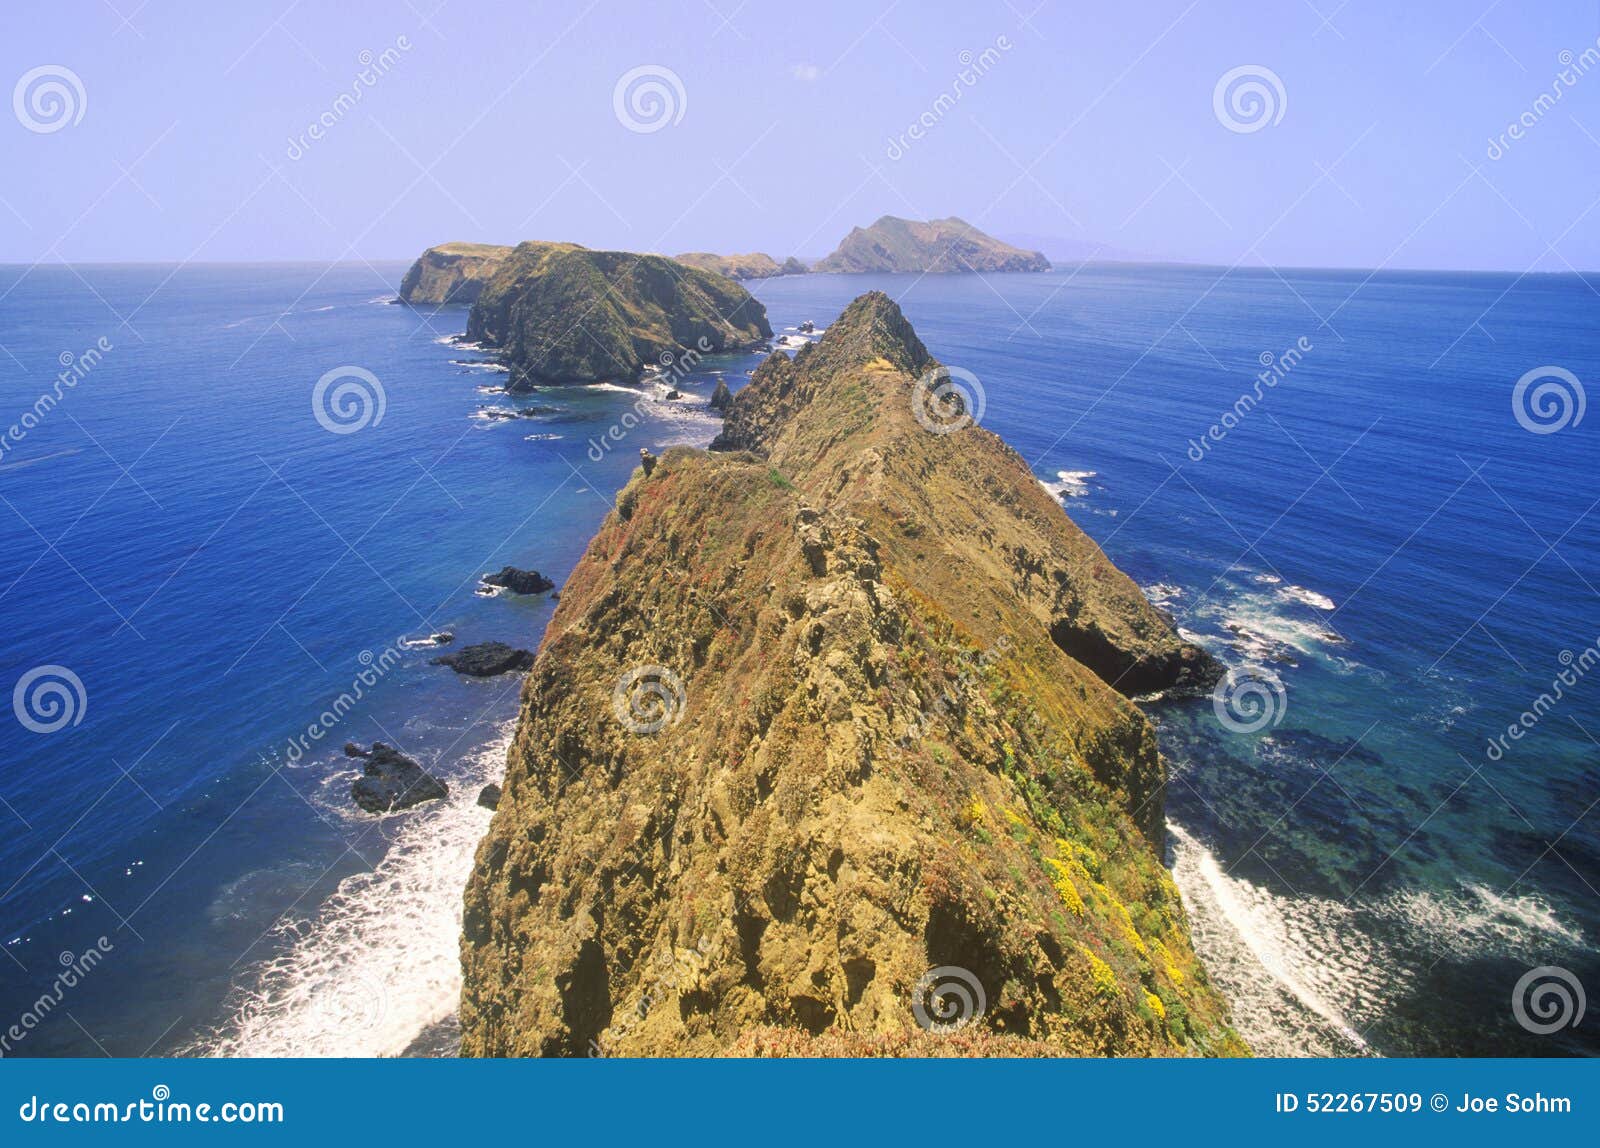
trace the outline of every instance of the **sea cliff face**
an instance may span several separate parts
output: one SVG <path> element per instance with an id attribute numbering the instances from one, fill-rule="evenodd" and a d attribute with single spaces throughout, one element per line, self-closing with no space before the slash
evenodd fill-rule
<path id="1" fill-rule="evenodd" d="M 1051 264 L 1043 254 L 1011 246 L 954 217 L 923 222 L 884 215 L 868 228 L 853 228 L 834 252 L 813 266 L 814 273 L 916 272 L 923 273 L 1049 271 Z"/>
<path id="2" fill-rule="evenodd" d="M 674 448 L 637 471 L 569 581 L 526 685 L 502 797 L 466 891 L 461 1017 L 466 1055 L 700 1054 L 1181 1055 L 1243 1052 L 1191 946 L 1182 902 L 1159 858 L 1164 770 L 1148 720 L 1112 684 L 1127 665 L 1171 685 L 1203 681 L 1212 672 L 1075 526 L 1012 451 L 922 386 L 937 367 L 893 302 L 877 292 L 861 298 L 795 359 L 775 353 L 733 402 L 715 452 Z M 948 433 L 928 431 L 930 400 Z M 1099 635 L 1090 665 L 1080 634 Z"/>
<path id="3" fill-rule="evenodd" d="M 470 304 L 476 300 L 483 287 L 514 249 L 507 246 L 470 243 L 449 243 L 429 248 L 412 264 L 401 283 L 399 295 L 401 301 L 414 306 L 433 306 L 447 304 Z"/>
<path id="4" fill-rule="evenodd" d="M 512 390 L 540 384 L 630 379 L 666 354 L 711 353 L 752 347 L 771 335 L 764 307 L 740 285 L 718 274 L 687 267 L 666 257 L 585 249 L 575 244 L 526 242 L 507 256 L 479 295 L 468 318 L 467 338 L 501 350 L 510 368 Z"/>

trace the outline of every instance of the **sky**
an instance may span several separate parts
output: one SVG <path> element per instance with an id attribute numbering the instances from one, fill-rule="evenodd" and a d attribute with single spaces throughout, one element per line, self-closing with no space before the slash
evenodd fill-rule
<path id="1" fill-rule="evenodd" d="M 0 112 L 0 262 L 402 260 L 439 241 L 550 239 L 625 250 L 826 255 L 849 230 L 886 214 L 925 219 L 955 214 L 995 235 L 1024 237 L 1057 250 L 1242 265 L 1543 270 L 1600 270 L 1600 52 L 1600 6 L 1593 0 L 1514 3 L 1368 0 L 1178 0 L 1094 5 L 1048 0 L 772 4 L 754 0 L 504 2 L 440 0 L 341 3 L 62 0 L 48 5 L 8 2 L 0 19 L 0 82 L 12 91 L 11 115 Z"/>

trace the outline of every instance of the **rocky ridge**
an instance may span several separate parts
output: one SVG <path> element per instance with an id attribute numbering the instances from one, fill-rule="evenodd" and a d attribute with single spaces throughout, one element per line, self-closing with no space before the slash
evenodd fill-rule
<path id="1" fill-rule="evenodd" d="M 939 369 L 892 300 L 875 292 L 855 301 L 814 346 L 770 357 L 732 402 L 716 452 L 672 448 L 636 471 L 566 586 L 526 685 L 502 794 L 465 894 L 461 1017 L 465 1055 L 944 1054 L 1190 1055 L 1244 1052 L 1191 945 L 1183 905 L 1160 859 L 1164 770 L 1149 722 L 1124 694 L 1136 688 L 1195 687 L 1215 676 L 1214 663 L 1181 640 L 997 437 L 972 424 L 933 434 L 917 418 L 919 390 Z"/>

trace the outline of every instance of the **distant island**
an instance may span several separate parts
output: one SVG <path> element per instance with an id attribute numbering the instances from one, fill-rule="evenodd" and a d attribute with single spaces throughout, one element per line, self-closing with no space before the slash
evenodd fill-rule
<path id="1" fill-rule="evenodd" d="M 765 253 L 719 255 L 703 252 L 689 252 L 675 256 L 676 262 L 738 280 L 753 280 L 808 273 L 808 267 L 792 255 L 780 263 Z"/>
<path id="2" fill-rule="evenodd" d="M 1013 247 L 954 217 L 921 222 L 885 215 L 867 228 L 853 228 L 834 252 L 811 267 L 816 273 L 923 272 L 938 273 L 1048 271 L 1052 264 L 1042 253 Z"/>
<path id="3" fill-rule="evenodd" d="M 683 265 L 662 256 L 591 250 L 572 243 L 524 242 L 515 248 L 455 243 L 429 248 L 409 269 L 401 286 L 400 301 L 416 306 L 471 302 L 465 339 L 499 352 L 510 371 L 508 390 L 515 392 L 546 384 L 636 380 L 648 366 L 659 366 L 680 356 L 759 348 L 773 335 L 763 305 L 737 283 L 720 274 Z"/>

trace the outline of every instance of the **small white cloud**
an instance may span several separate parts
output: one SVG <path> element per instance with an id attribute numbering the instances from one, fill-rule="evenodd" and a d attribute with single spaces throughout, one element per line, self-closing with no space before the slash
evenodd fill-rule
<path id="1" fill-rule="evenodd" d="M 792 65 L 789 70 L 791 75 L 796 79 L 805 82 L 814 82 L 821 76 L 821 70 L 816 64 L 803 62 Z"/>

